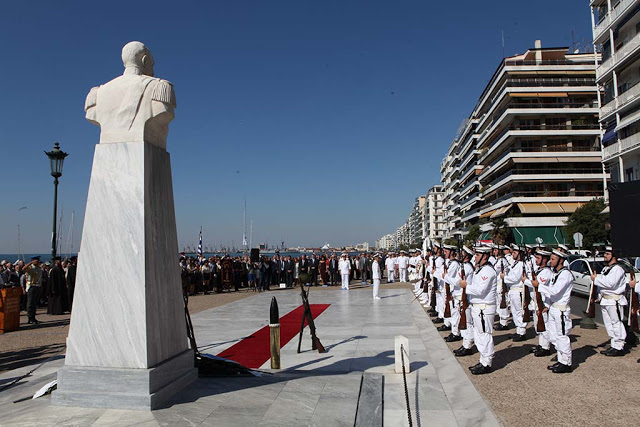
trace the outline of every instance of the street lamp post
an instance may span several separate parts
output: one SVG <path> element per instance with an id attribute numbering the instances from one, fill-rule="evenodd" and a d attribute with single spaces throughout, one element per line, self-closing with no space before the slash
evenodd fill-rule
<path id="1" fill-rule="evenodd" d="M 59 143 L 56 142 L 52 151 L 44 153 L 48 156 L 50 162 L 51 174 L 54 178 L 54 201 L 53 220 L 52 243 L 51 255 L 52 261 L 55 259 L 57 251 L 56 245 L 57 245 L 56 225 L 57 219 L 57 200 L 59 179 L 62 175 L 63 163 L 68 154 L 60 150 Z"/>

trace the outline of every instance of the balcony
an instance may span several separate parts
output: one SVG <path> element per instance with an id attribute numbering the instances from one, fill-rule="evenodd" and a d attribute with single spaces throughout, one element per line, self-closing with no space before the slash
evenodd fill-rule
<path id="1" fill-rule="evenodd" d="M 597 76 L 598 80 L 603 78 L 615 65 L 621 62 L 626 58 L 637 51 L 640 46 L 640 36 L 636 35 L 632 40 L 625 44 L 609 58 L 600 65 L 597 69 Z"/>
<path id="2" fill-rule="evenodd" d="M 511 78 L 506 80 L 505 85 L 507 87 L 560 87 L 583 86 L 591 86 L 595 89 L 596 81 L 595 83 L 595 78 Z"/>
<path id="3" fill-rule="evenodd" d="M 607 13 L 596 26 L 593 31 L 594 41 L 597 41 L 600 36 L 620 17 L 633 5 L 635 4 L 635 0 L 623 0 L 619 2 L 615 8 Z"/>
<path id="4" fill-rule="evenodd" d="M 639 147 L 640 145 L 640 133 L 636 133 L 626 138 L 621 139 L 620 142 L 621 153 L 625 153 L 626 152 L 634 149 Z"/>
<path id="5" fill-rule="evenodd" d="M 560 169 L 538 168 L 524 168 L 522 169 L 512 169 L 496 178 L 490 180 L 493 182 L 499 182 L 508 177 L 514 175 L 531 175 L 536 176 L 536 179 L 544 179 L 548 175 L 566 175 L 589 174 L 602 174 L 602 170 L 594 168 L 570 168 Z"/>
<path id="6" fill-rule="evenodd" d="M 485 209 L 489 206 L 493 206 L 508 199 L 519 197 L 543 197 L 547 198 L 554 197 L 602 197 L 602 190 L 560 190 L 558 191 L 515 191 L 507 193 L 493 200 L 487 201 L 483 209 Z"/>

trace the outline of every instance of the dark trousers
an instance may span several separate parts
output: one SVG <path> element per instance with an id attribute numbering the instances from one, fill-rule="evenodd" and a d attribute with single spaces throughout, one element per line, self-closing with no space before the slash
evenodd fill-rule
<path id="1" fill-rule="evenodd" d="M 75 284 L 71 284 L 71 282 L 68 286 L 68 295 L 69 307 L 69 311 L 71 311 L 73 302 L 74 292 L 75 288 Z"/>
<path id="2" fill-rule="evenodd" d="M 27 314 L 28 320 L 35 320 L 36 310 L 40 295 L 41 291 L 41 286 L 31 286 L 27 292 Z"/>
<path id="3" fill-rule="evenodd" d="M 286 282 L 285 282 L 287 287 L 292 287 L 293 285 L 293 273 L 292 271 L 290 272 L 287 271 L 285 274 L 285 278 Z"/>
<path id="4" fill-rule="evenodd" d="M 275 271 L 272 274 L 273 285 L 278 286 L 280 283 L 280 271 Z"/>
<path id="5" fill-rule="evenodd" d="M 338 280 L 339 276 L 337 271 L 331 271 L 331 269 L 329 273 L 330 275 L 330 284 L 332 285 L 336 285 Z"/>
<path id="6" fill-rule="evenodd" d="M 311 271 L 311 284 L 315 286 L 316 285 L 318 284 L 318 272 L 317 268 L 312 268 Z"/>

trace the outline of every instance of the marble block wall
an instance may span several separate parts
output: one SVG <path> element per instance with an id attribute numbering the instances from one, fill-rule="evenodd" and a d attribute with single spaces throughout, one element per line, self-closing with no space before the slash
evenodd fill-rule
<path id="1" fill-rule="evenodd" d="M 149 368 L 188 349 L 183 303 L 177 255 L 177 238 L 170 161 L 167 151 L 145 142 L 125 143 L 96 145 L 78 262 L 78 268 L 73 310 L 67 343 L 66 366 L 121 368 Z"/>

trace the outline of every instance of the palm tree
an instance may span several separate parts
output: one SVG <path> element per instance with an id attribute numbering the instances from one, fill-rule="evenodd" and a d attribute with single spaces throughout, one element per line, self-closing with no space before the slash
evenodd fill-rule
<path id="1" fill-rule="evenodd" d="M 495 219 L 492 224 L 493 226 L 492 233 L 492 239 L 496 244 L 500 244 L 504 245 L 506 242 L 509 233 L 509 229 L 507 223 L 502 219 Z"/>

